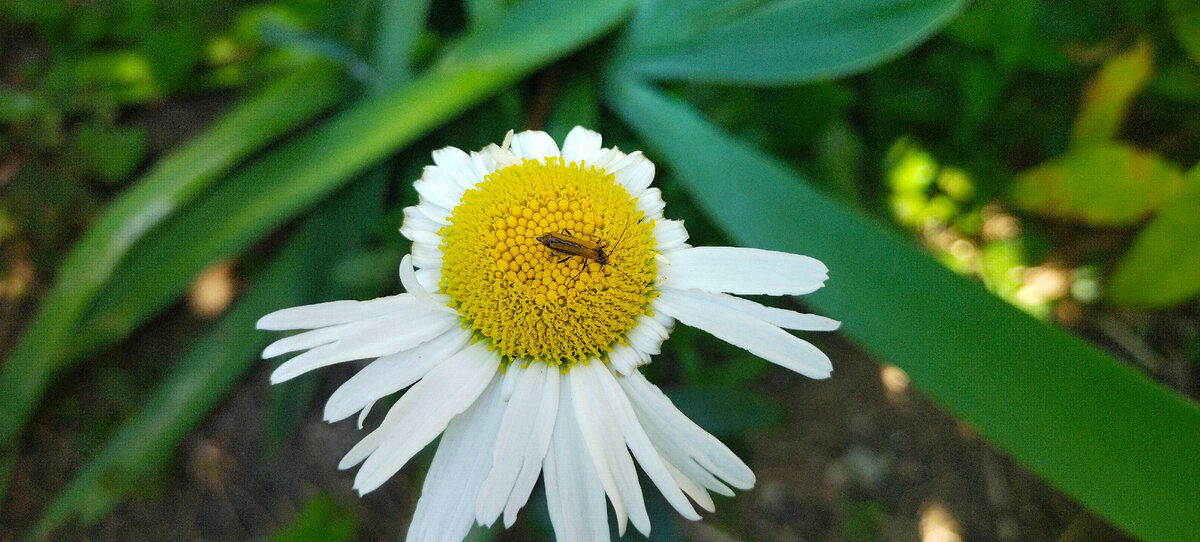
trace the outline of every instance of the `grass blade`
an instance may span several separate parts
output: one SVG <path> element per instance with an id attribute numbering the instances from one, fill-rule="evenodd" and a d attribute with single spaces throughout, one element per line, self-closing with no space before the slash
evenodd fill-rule
<path id="1" fill-rule="evenodd" d="M 10 354 L 0 374 L 0 397 L 5 397 L 5 408 L 0 409 L 0 459 L 13 457 L 20 431 L 54 373 L 66 362 L 65 347 L 74 336 L 86 311 L 135 246 L 149 231 L 200 195 L 242 159 L 341 99 L 343 88 L 336 73 L 327 67 L 319 66 L 286 77 L 230 111 L 206 131 L 166 157 L 135 183 L 133 188 L 115 200 L 70 252 L 57 274 L 56 283 L 42 303 L 38 313 Z M 0 495 L 6 486 L 8 469 L 3 469 Z"/>

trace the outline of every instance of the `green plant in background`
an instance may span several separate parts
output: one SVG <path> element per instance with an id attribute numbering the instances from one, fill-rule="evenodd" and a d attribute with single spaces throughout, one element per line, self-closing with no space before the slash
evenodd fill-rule
<path id="1" fill-rule="evenodd" d="M 1119 23 L 1095 20 L 1070 3 L 980 1 L 953 23 L 962 3 L 948 0 L 796 2 L 465 2 L 465 25 L 419 24 L 422 2 L 385 1 L 343 11 L 321 2 L 237 3 L 234 17 L 191 26 L 185 13 L 165 24 L 149 14 L 156 3 L 132 3 L 93 24 L 74 20 L 63 3 L 18 1 L 5 6 L 9 20 L 65 43 L 48 63 L 23 68 L 36 83 L 0 92 L 5 134 L 0 153 L 29 157 L 73 147 L 88 165 L 87 177 L 128 187 L 99 213 L 58 269 L 55 284 L 0 369 L 0 466 L 10 472 L 29 418 L 53 380 L 138 329 L 181 296 L 195 275 L 214 262 L 241 257 L 251 284 L 231 309 L 181 356 L 145 404 L 80 471 L 45 512 L 30 536 L 48 534 L 74 516 L 93 522 L 172 461 L 174 447 L 248 369 L 267 337 L 245 333 L 266 309 L 335 298 L 362 266 L 392 267 L 394 262 L 371 259 L 361 243 L 399 223 L 394 209 L 377 209 L 393 177 L 415 178 L 418 163 L 405 149 L 432 132 L 434 144 L 475 148 L 529 119 L 542 119 L 555 137 L 576 123 L 628 126 L 624 148 L 646 148 L 672 182 L 663 191 L 693 201 L 696 219 L 738 244 L 811 254 L 828 263 L 834 277 L 812 307 L 844 322 L 844 333 L 880 359 L 907 370 L 913 384 L 999 447 L 1104 519 L 1139 538 L 1176 541 L 1200 532 L 1200 409 L 1096 349 L 1019 311 L 937 263 L 858 210 L 879 201 L 901 225 L 919 234 L 948 230 L 956 236 L 940 250 L 935 234 L 923 237 L 951 269 L 980 276 L 991 290 L 1019 302 L 1021 285 L 1007 271 L 1042 259 L 1031 238 L 994 236 L 985 226 L 1005 194 L 1017 209 L 1094 226 L 1131 228 L 1148 221 L 1116 263 L 1105 293 L 1110 301 L 1150 307 L 1177 304 L 1194 296 L 1199 168 L 1181 174 L 1175 163 L 1194 163 L 1196 155 L 1164 144 L 1164 152 L 1117 140 L 1134 99 L 1149 99 L 1182 126 L 1177 141 L 1196 142 L 1200 129 L 1182 104 L 1198 97 L 1195 1 L 1122 2 L 1117 20 L 1144 24 L 1159 33 L 1107 57 L 1077 114 L 1038 105 L 1044 94 L 1067 95 L 1072 61 L 1055 40 L 1097 41 Z M 259 79 L 275 79 L 249 95 L 207 130 L 159 160 L 134 181 L 124 181 L 156 144 L 135 126 L 117 121 L 120 108 L 231 85 L 246 86 Z M 684 354 L 687 378 L 747 404 L 729 389 L 755 375 L 755 362 L 734 360 L 725 377 Z M 521 88 L 535 71 L 563 58 L 552 70 L 565 82 L 558 100 L 526 99 Z M 765 96 L 796 108 L 773 124 L 737 106 L 730 96 Z M 874 151 L 890 165 L 876 194 L 857 185 L 876 172 L 851 165 Z M 947 40 L 847 82 L 829 82 L 872 68 L 909 50 L 948 24 Z M 279 251 L 249 249 L 303 214 Z M 28 185 L 48 167 L 26 158 L 12 186 Z M 776 137 L 807 114 L 819 137 Z M 1002 182 L 1009 162 L 1027 169 L 1008 187 Z M 186 27 L 186 41 L 161 43 L 173 25 Z M 830 106 L 808 114 L 795 97 Z M 1049 39 L 1037 27 L 1043 20 L 1056 21 Z M 1148 24 L 1165 9 L 1168 29 Z M 795 160 L 796 150 L 813 151 L 814 161 Z M 1045 88 L 1030 84 L 1031 73 L 1046 77 Z M 814 189 L 811 176 L 841 200 Z M 1042 315 L 1043 300 L 1023 307 Z M 883 153 L 910 130 L 913 138 Z M 305 518 L 326 513 L 314 503 Z M 1191 57 L 1164 53 L 1172 45 Z"/>

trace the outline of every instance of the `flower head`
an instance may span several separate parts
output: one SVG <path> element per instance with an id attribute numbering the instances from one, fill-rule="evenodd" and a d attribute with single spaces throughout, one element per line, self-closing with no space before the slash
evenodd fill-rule
<path id="1" fill-rule="evenodd" d="M 420 203 L 406 209 L 402 233 L 412 241 L 412 252 L 401 261 L 400 278 L 407 293 L 366 301 L 339 301 L 279 310 L 259 320 L 261 330 L 309 330 L 277 341 L 263 351 L 264 358 L 304 350 L 271 374 L 275 384 L 319 367 L 357 359 L 376 358 L 329 397 L 325 419 L 337 422 L 359 412 L 361 422 L 376 400 L 408 388 L 377 427 L 347 453 L 340 468 L 362 464 L 354 483 L 360 494 L 375 490 L 437 436 L 442 435 L 408 534 L 408 540 L 461 540 L 473 524 L 490 525 L 502 515 L 510 527 L 541 476 L 544 480 L 552 523 L 560 540 L 597 540 L 609 537 L 605 496 L 612 505 L 622 534 L 628 522 L 644 534 L 651 529 L 634 463 L 685 518 L 698 519 L 693 503 L 710 512 L 714 507 L 709 491 L 724 495 L 753 486 L 754 474 L 729 449 L 682 414 L 637 368 L 650 362 L 678 319 L 777 364 L 817 379 L 833 370 L 827 355 L 784 329 L 834 331 L 839 323 L 824 317 L 768 307 L 729 294 L 799 295 L 819 289 L 828 276 L 824 265 L 810 257 L 755 249 L 689 246 L 682 222 L 664 218 L 661 193 L 651 185 L 655 166 L 640 153 L 601 147 L 600 134 L 578 127 L 569 133 L 561 148 L 544 132 L 526 131 L 470 154 L 452 147 L 437 151 L 415 185 Z"/>

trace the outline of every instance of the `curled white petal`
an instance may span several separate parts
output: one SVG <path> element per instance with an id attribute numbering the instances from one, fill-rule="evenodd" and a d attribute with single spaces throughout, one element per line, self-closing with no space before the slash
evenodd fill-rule
<path id="1" fill-rule="evenodd" d="M 662 286 L 680 289 L 697 289 L 706 291 L 738 294 L 797 295 L 809 293 L 820 288 L 828 277 L 828 269 L 823 263 L 811 257 L 781 252 L 749 248 L 725 247 L 695 247 L 677 251 L 671 254 L 669 267 L 661 272 L 667 277 Z"/>
<path id="2" fill-rule="evenodd" d="M 477 183 L 483 180 L 482 164 L 478 164 L 472 156 L 455 147 L 447 147 L 433 151 L 432 156 L 435 163 L 449 178 L 457 187 L 463 191 L 474 188 Z"/>
<path id="3" fill-rule="evenodd" d="M 827 378 L 832 373 L 832 364 L 826 355 L 810 343 L 791 335 L 774 325 L 734 309 L 717 298 L 703 295 L 699 292 L 662 288 L 657 302 L 661 309 L 683 323 L 703 330 L 722 340 L 743 348 L 762 358 L 812 378 Z"/>

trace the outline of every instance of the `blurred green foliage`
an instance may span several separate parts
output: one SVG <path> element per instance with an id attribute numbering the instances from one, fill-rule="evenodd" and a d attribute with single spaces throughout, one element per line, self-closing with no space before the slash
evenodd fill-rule
<path id="1" fill-rule="evenodd" d="M 814 302 L 846 321 L 846 332 L 884 360 L 904 366 L 930 394 L 1082 502 L 1139 537 L 1163 539 L 1200 521 L 1167 505 L 1156 511 L 1121 501 L 1099 458 L 1048 468 L 1067 455 L 989 408 L 1029 400 L 1030 418 L 1058 423 L 1077 443 L 1107 435 L 1113 462 L 1176 468 L 1195 442 L 1124 441 L 1164 423 L 1163 439 L 1195 420 L 1194 407 L 1118 368 L 1108 357 L 975 297 L 971 285 L 946 279 L 855 214 L 860 211 L 891 222 L 942 264 L 1041 320 L 1081 326 L 1081 310 L 1194 308 L 1200 274 L 1200 3 L 1193 0 L 1080 1 L 978 0 L 967 8 L 948 0 L 789 2 L 516 2 L 477 0 L 454 4 L 399 0 L 176 0 L 78 3 L 67 0 L 12 0 L 0 6 L 0 254 L 0 300 L 15 307 L 44 294 L 42 312 L 6 358 L 0 389 L 13 391 L 0 422 L 0 480 L 7 481 L 27 418 L 56 374 L 128 336 L 180 298 L 201 271 L 216 261 L 236 260 L 239 298 L 176 359 L 145 360 L 162 383 L 143 391 L 148 375 L 112 371 L 108 388 L 128 390 L 145 405 L 123 422 L 93 419 L 95 437 L 80 453 L 89 461 L 43 512 L 31 536 L 44 536 L 76 516 L 93 523 L 136 489 L 169 471 L 177 445 L 247 371 L 266 336 L 248 331 L 257 315 L 273 308 L 340 297 L 364 298 L 395 289 L 395 266 L 407 247 L 394 230 L 431 147 L 477 148 L 522 125 L 540 126 L 559 139 L 575 124 L 602 129 L 607 143 L 655 152 L 671 218 L 684 218 L 697 245 L 736 241 L 812 252 L 833 264 L 834 281 Z M 668 391 L 682 410 L 725 439 L 779 422 L 782 408 L 750 390 L 771 366 L 690 329 L 678 329 L 661 362 L 647 368 L 663 381 L 688 385 Z M 353 510 L 318 495 L 273 540 L 352 539 L 359 525 Z M 1086 377 L 1103 378 L 1117 400 L 1137 399 L 1110 419 L 1052 392 Z M 268 430 L 283 440 L 317 383 L 273 392 Z M 829 220 L 830 239 L 812 239 L 811 216 L 763 216 L 763 208 L 797 197 Z M 1071 358 L 1058 373 L 1004 350 L 1025 336 Z M 850 503 L 841 523 L 848 539 L 870 539 L 879 511 L 875 502 Z M 890 278 L 927 313 L 909 316 L 878 288 Z M 681 142 L 706 142 L 729 153 L 717 164 Z M 1193 361 L 1200 359 L 1195 332 L 1173 347 Z M 921 345 L 923 317 L 948 344 Z M 807 178 L 841 203 L 804 197 Z M 740 193 L 759 182 L 775 202 Z M 862 245 L 839 245 L 840 226 Z M 901 262 L 903 269 L 877 269 L 881 261 Z M 56 267 L 60 284 L 42 291 Z M 978 321 L 946 308 L 965 306 Z"/>

